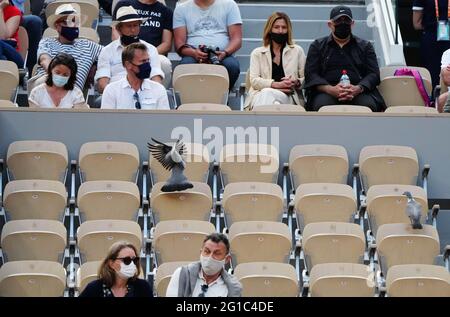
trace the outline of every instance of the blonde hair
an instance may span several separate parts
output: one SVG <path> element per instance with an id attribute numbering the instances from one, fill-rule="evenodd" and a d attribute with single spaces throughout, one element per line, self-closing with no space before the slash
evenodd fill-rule
<path id="1" fill-rule="evenodd" d="M 108 262 L 116 260 L 120 251 L 126 248 L 132 249 L 137 257 L 139 257 L 139 253 L 137 251 L 136 247 L 130 243 L 125 241 L 118 241 L 111 246 L 106 257 L 102 262 L 99 268 L 98 273 L 98 278 L 102 280 L 104 284 L 108 287 L 112 287 L 115 283 L 116 279 L 116 272 L 110 266 Z M 136 265 L 137 269 L 135 275 L 130 279 L 136 279 L 140 275 L 141 269 L 141 265 Z"/>
<path id="2" fill-rule="evenodd" d="M 272 28 L 274 24 L 278 19 L 282 19 L 286 22 L 288 31 L 287 30 L 288 38 L 287 44 L 292 45 L 294 44 L 292 38 L 292 26 L 291 21 L 288 15 L 282 12 L 274 12 L 268 19 L 265 25 L 263 33 L 263 45 L 265 46 L 269 46 L 271 42 L 271 38 L 270 35 Z"/>

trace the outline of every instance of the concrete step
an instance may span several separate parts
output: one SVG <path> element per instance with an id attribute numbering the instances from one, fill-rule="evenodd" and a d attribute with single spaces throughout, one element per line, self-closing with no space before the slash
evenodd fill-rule
<path id="1" fill-rule="evenodd" d="M 292 20 L 298 19 L 299 20 L 328 20 L 331 9 L 337 4 L 291 4 L 281 3 L 276 5 L 267 3 L 241 3 L 239 6 L 242 18 L 249 19 L 259 18 L 266 19 L 275 11 L 286 12 Z M 358 20 L 365 19 L 367 15 L 366 6 L 358 5 L 347 5 L 351 8 L 354 19 Z"/>
<path id="2" fill-rule="evenodd" d="M 292 20 L 293 31 L 295 38 L 304 39 L 315 39 L 326 35 L 330 33 L 330 30 L 325 20 Z M 243 38 L 262 38 L 264 27 L 267 19 L 243 19 Z M 366 20 L 356 20 L 353 30 L 354 34 L 366 39 L 372 39 L 372 29 L 368 27 Z"/>

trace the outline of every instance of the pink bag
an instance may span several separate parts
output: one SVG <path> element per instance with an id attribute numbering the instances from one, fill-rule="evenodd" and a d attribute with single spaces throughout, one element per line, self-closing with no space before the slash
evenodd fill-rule
<path id="1" fill-rule="evenodd" d="M 427 92 L 421 75 L 420 72 L 414 69 L 404 68 L 400 68 L 402 69 L 398 69 L 394 72 L 394 76 L 410 76 L 414 77 L 418 89 L 420 94 L 421 95 L 426 107 L 430 107 L 431 106 L 430 97 Z"/>

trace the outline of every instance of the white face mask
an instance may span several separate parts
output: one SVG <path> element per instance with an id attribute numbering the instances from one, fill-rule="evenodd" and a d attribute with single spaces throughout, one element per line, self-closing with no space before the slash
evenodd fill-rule
<path id="1" fill-rule="evenodd" d="M 225 259 L 221 260 L 221 261 L 213 259 L 212 256 L 208 257 L 201 255 L 200 256 L 200 260 L 203 272 L 207 275 L 210 276 L 216 274 L 222 270 L 225 264 Z"/>
<path id="2" fill-rule="evenodd" d="M 122 261 L 120 264 L 121 266 L 120 271 L 117 272 L 120 277 L 124 279 L 127 279 L 133 277 L 136 273 L 137 269 L 135 264 L 132 261 L 129 265 L 125 265 Z"/>

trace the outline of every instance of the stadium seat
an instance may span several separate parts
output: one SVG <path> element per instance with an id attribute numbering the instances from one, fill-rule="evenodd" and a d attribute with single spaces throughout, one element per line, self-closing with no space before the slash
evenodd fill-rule
<path id="1" fill-rule="evenodd" d="M 305 226 L 302 238 L 302 245 L 305 256 L 308 269 L 313 268 L 316 264 L 327 263 L 362 263 L 365 249 L 365 238 L 364 233 L 360 226 L 356 224 L 335 222 L 321 222 L 319 223 L 311 223 Z"/>
<path id="2" fill-rule="evenodd" d="M 122 220 L 93 220 L 82 223 L 77 230 L 78 247 L 81 255 L 82 263 L 92 261 L 102 260 L 105 256 L 108 250 L 112 244 L 118 241 L 127 241 L 135 246 L 137 250 L 141 250 L 142 240 L 142 232 L 138 223 L 132 221 Z"/>
<path id="3" fill-rule="evenodd" d="M 263 112 L 261 113 L 268 112 L 277 112 L 275 113 L 283 112 L 287 112 L 292 113 L 299 112 L 301 113 L 306 111 L 304 107 L 300 105 L 286 104 L 274 104 L 272 105 L 261 105 L 253 107 L 252 111 L 255 112 Z"/>
<path id="4" fill-rule="evenodd" d="M 166 183 L 160 182 L 155 184 L 152 190 L 150 199 L 152 211 L 156 222 L 171 220 L 200 220 L 209 221 L 211 215 L 212 203 L 212 196 L 211 189 L 206 183 L 196 182 L 192 182 L 194 187 L 183 191 L 171 192 L 162 192 L 161 187 Z"/>
<path id="5" fill-rule="evenodd" d="M 18 105 L 9 100 L 0 100 L 0 108 L 13 108 L 18 107 Z"/>
<path id="6" fill-rule="evenodd" d="M 433 264 L 440 251 L 440 244 L 437 229 L 430 225 L 423 225 L 423 229 L 412 229 L 411 224 L 397 223 L 399 224 L 385 224 L 379 227 L 376 235 L 377 249 L 378 257 L 381 263 L 382 272 L 385 273 L 394 265 L 409 264 Z"/>
<path id="7" fill-rule="evenodd" d="M 18 31 L 19 47 L 20 51 L 19 52 L 24 62 L 24 65 L 26 65 L 27 56 L 28 54 L 29 40 L 27 31 L 23 26 L 19 26 Z"/>
<path id="8" fill-rule="evenodd" d="M 6 183 L 4 194 L 4 204 L 9 220 L 36 219 L 46 219 L 63 221 L 64 214 L 67 203 L 67 192 L 65 186 L 60 181 L 36 180 L 19 180 Z"/>
<path id="9" fill-rule="evenodd" d="M 295 188 L 301 184 L 310 183 L 337 183 L 346 184 L 348 175 L 349 165 L 347 152 L 345 148 L 339 145 L 319 144 L 311 144 L 307 145 L 296 145 L 291 149 L 289 157 L 289 166 Z"/>
<path id="10" fill-rule="evenodd" d="M 136 184 L 124 181 L 89 181 L 81 184 L 78 191 L 77 202 L 78 208 L 83 221 L 108 219 L 125 220 L 136 220 L 140 204 L 140 196 L 139 189 Z"/>
<path id="11" fill-rule="evenodd" d="M 81 26 L 90 27 L 96 27 L 96 23 L 93 23 L 98 20 L 99 12 L 99 6 L 97 1 L 83 0 L 57 0 L 48 4 L 45 10 L 45 16 L 48 17 L 55 13 L 56 9 L 62 4 L 68 3 L 75 4 L 79 5 L 80 9 L 80 13 L 86 17 L 85 19 L 81 21 Z"/>
<path id="12" fill-rule="evenodd" d="M 93 42 L 97 43 L 101 42 L 98 34 L 96 30 L 95 30 L 90 27 L 80 27 L 79 30 L 79 38 L 82 38 L 87 39 Z M 50 37 L 55 37 L 55 38 L 59 36 L 58 32 L 54 29 L 49 27 L 45 30 L 43 34 L 43 38 Z"/>
<path id="13" fill-rule="evenodd" d="M 8 148 L 7 155 L 8 176 L 12 180 L 37 179 L 65 181 L 65 175 L 67 170 L 68 160 L 68 152 L 66 146 L 60 142 L 37 140 L 31 140 L 27 141 L 19 141 L 11 143 Z"/>
<path id="14" fill-rule="evenodd" d="M 228 106 L 223 104 L 203 103 L 186 103 L 188 104 L 183 104 L 178 107 L 177 110 L 182 111 L 231 111 L 231 108 Z"/>
<path id="15" fill-rule="evenodd" d="M 417 186 L 407 185 L 391 185 L 375 185 L 370 187 L 367 194 L 367 211 L 371 227 L 372 233 L 376 235 L 378 227 L 384 224 L 393 223 L 410 223 L 410 220 L 406 213 L 407 196 L 402 195 L 405 191 L 409 191 L 417 202 L 422 206 L 422 223 L 426 220 L 428 209 L 428 204 L 427 195 L 423 188 Z"/>
<path id="16" fill-rule="evenodd" d="M 282 189 L 279 185 L 275 184 L 259 182 L 240 182 L 236 183 L 231 183 L 226 186 L 224 190 L 222 202 L 228 226 L 235 222 L 246 221 L 281 221 L 284 207 L 283 204 L 284 202 Z"/>
<path id="17" fill-rule="evenodd" d="M 431 75 L 428 69 L 423 67 L 411 66 L 382 66 L 384 67 L 380 67 L 380 79 L 382 80 L 387 77 L 392 76 L 393 76 L 396 70 L 398 69 L 405 68 L 405 67 L 409 69 L 416 70 L 420 73 L 423 79 L 428 81 L 431 82 Z M 428 93 L 431 94 L 431 91 Z"/>
<path id="18" fill-rule="evenodd" d="M 17 261 L 5 263 L 0 269 L 0 297 L 58 297 L 63 296 L 66 284 L 66 272 L 64 268 L 60 263 L 49 261 Z"/>
<path id="19" fill-rule="evenodd" d="M 373 271 L 366 265 L 351 263 L 323 263 L 315 265 L 311 270 L 310 277 L 310 293 L 312 297 L 373 297 L 375 294 L 375 283 Z"/>
<path id="20" fill-rule="evenodd" d="M 385 113 L 391 113 L 408 114 L 412 113 L 413 114 L 437 114 L 438 110 L 437 109 L 432 107 L 414 106 L 398 106 L 396 107 L 390 107 L 385 110 Z"/>
<path id="21" fill-rule="evenodd" d="M 17 66 L 14 62 L 6 60 L 0 60 L 0 81 L 3 85 L 0 85 L 0 100 L 10 100 L 14 102 L 16 98 L 16 94 L 19 82 L 19 71 Z"/>
<path id="22" fill-rule="evenodd" d="M 224 145 L 220 153 L 220 169 L 223 180 L 223 185 L 235 182 L 266 182 L 271 183 L 276 182 L 278 177 L 279 159 L 278 151 L 273 145 L 267 144 L 261 144 L 251 143 L 249 144 L 239 143 L 237 144 L 228 144 Z"/>
<path id="23" fill-rule="evenodd" d="M 165 262 L 186 261 L 195 261 L 199 260 L 201 250 L 205 237 L 215 231 L 214 225 L 209 222 L 194 220 L 173 220 L 169 221 L 161 221 L 154 227 L 152 247 L 157 257 L 158 266 Z"/>
<path id="24" fill-rule="evenodd" d="M 174 91 L 179 94 L 181 104 L 192 103 L 206 103 L 227 104 L 229 85 L 229 78 L 228 73 L 225 67 L 221 65 L 205 64 L 181 64 L 174 68 L 172 79 Z"/>
<path id="25" fill-rule="evenodd" d="M 160 265 L 157 269 L 155 276 L 154 289 L 158 297 L 165 297 L 168 285 L 172 276 L 174 272 L 177 268 L 191 263 L 187 261 L 179 261 L 175 262 L 167 262 Z"/>
<path id="26" fill-rule="evenodd" d="M 202 144 L 196 143 L 184 143 L 187 151 L 186 158 L 186 168 L 184 172 L 185 176 L 191 181 L 202 182 L 207 182 L 209 173 L 209 168 L 211 160 L 207 147 Z M 151 173 L 152 179 L 152 183 L 154 184 L 158 182 L 166 181 L 170 176 L 171 172 L 167 170 L 149 153 L 149 165 Z M 175 143 L 169 142 L 165 143 L 171 146 Z"/>
<path id="27" fill-rule="evenodd" d="M 450 297 L 450 273 L 445 268 L 441 266 L 421 264 L 407 264 L 403 265 L 396 265 L 391 267 L 388 272 L 386 281 L 387 293 L 388 297 Z"/>
<path id="28" fill-rule="evenodd" d="M 65 250 L 67 238 L 67 231 L 62 222 L 51 220 L 34 219 L 32 220 L 20 220 L 10 221 L 5 224 L 2 230 L 1 237 L 1 243 L 2 249 L 7 261 L 38 260 L 61 262 L 63 254 Z"/>
<path id="29" fill-rule="evenodd" d="M 287 225 L 281 222 L 261 221 L 243 221 L 233 223 L 229 229 L 230 252 L 233 257 L 234 264 L 238 264 L 252 262 L 272 262 L 287 263 L 289 258 L 292 244 L 292 235 Z"/>
<path id="30" fill-rule="evenodd" d="M 88 284 L 98 278 L 98 272 L 102 261 L 90 261 L 92 262 L 87 262 L 83 264 L 78 268 L 76 282 L 77 280 L 77 288 L 79 293 L 81 293 Z"/>
<path id="31" fill-rule="evenodd" d="M 124 142 L 89 142 L 83 144 L 80 149 L 79 156 L 80 171 L 83 181 L 106 180 L 118 180 L 134 182 L 136 181 L 139 167 L 139 154 L 138 149 L 135 144 Z"/>
<path id="32" fill-rule="evenodd" d="M 251 263 L 244 263 L 237 265 L 234 271 L 234 275 L 243 286 L 242 293 L 242 297 L 297 297 L 299 294 L 299 286 L 295 269 L 292 265 L 286 263 L 264 262 L 253 262 Z"/>
<path id="33" fill-rule="evenodd" d="M 365 146 L 361 151 L 359 157 L 360 174 L 365 193 L 372 185 L 389 184 L 393 184 L 416 185 L 419 172 L 418 157 L 414 148 L 405 146 L 383 145 Z"/>
<path id="34" fill-rule="evenodd" d="M 350 186 L 342 184 L 324 183 L 310 183 L 300 185 L 296 191 L 294 203 L 298 222 L 301 230 L 309 223 L 324 222 L 328 221 L 337 222 L 352 222 L 354 216 L 357 210 L 357 201 L 353 190 Z"/>
<path id="35" fill-rule="evenodd" d="M 335 113 L 371 113 L 372 111 L 369 107 L 357 105 L 330 105 L 328 106 L 324 106 L 320 108 L 318 112 Z"/>

